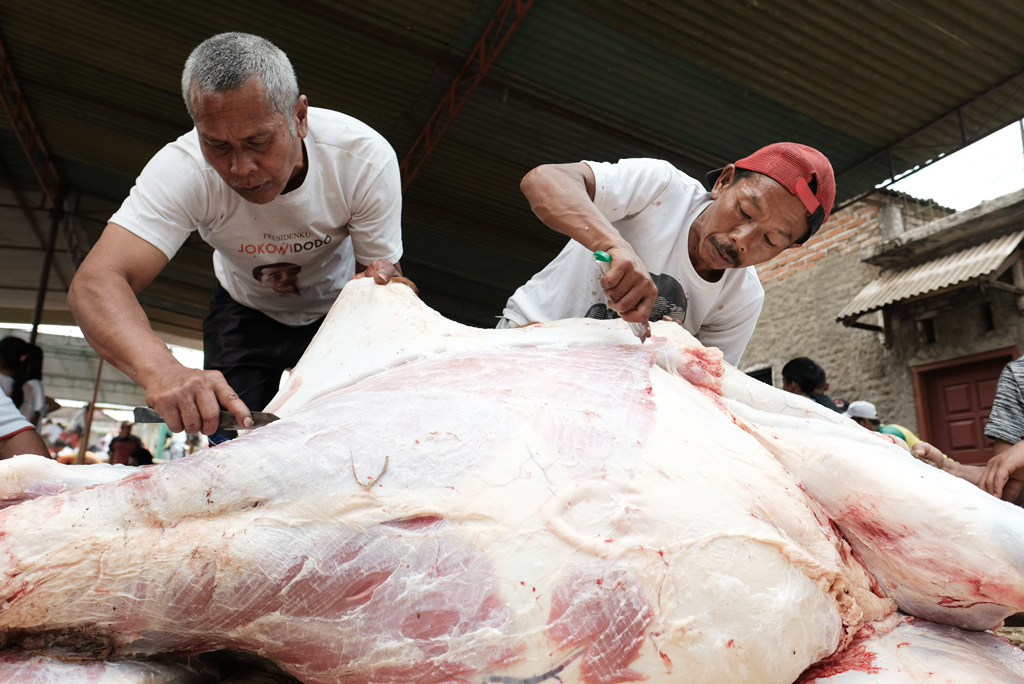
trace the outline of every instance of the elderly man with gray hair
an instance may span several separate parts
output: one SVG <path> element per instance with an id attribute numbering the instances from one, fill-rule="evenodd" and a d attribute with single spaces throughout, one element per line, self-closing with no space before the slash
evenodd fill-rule
<path id="1" fill-rule="evenodd" d="M 287 56 L 269 41 L 247 33 L 222 33 L 203 42 L 189 55 L 182 77 L 182 95 L 196 128 L 164 147 L 144 168 L 129 196 L 113 217 L 75 276 L 67 300 L 89 343 L 106 359 L 146 389 L 146 399 L 174 431 L 214 433 L 222 406 L 243 425 L 251 425 L 250 410 L 261 410 L 275 394 L 282 371 L 296 364 L 344 284 L 353 277 L 369 276 L 381 284 L 401 273 L 401 187 L 397 157 L 388 142 L 370 127 L 345 114 L 308 106 Z M 156 335 L 135 295 L 156 277 L 195 229 L 213 249 L 217 281 L 203 328 L 206 371 L 184 368 Z M 281 294 L 253 279 L 254 267 L 284 262 L 295 265 L 301 281 L 289 294 Z"/>

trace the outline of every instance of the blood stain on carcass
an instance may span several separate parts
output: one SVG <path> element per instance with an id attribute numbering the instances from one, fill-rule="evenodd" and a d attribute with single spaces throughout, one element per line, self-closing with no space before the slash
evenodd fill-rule
<path id="1" fill-rule="evenodd" d="M 388 521 L 381 524 L 407 530 L 423 530 L 438 525 L 444 524 L 444 519 L 439 516 L 423 515 L 406 518 L 401 518 Z"/>
<path id="2" fill-rule="evenodd" d="M 683 378 L 696 387 L 706 389 L 717 395 L 721 395 L 721 380 L 724 374 L 724 368 L 721 363 L 723 357 L 721 352 L 715 348 L 706 349 L 702 348 L 690 348 L 685 350 L 685 360 L 677 365 L 677 373 Z"/>
<path id="3" fill-rule="evenodd" d="M 878 674 L 883 670 L 874 664 L 875 654 L 867 650 L 866 643 L 854 643 L 844 651 L 814 665 L 807 669 L 794 684 L 811 684 L 819 679 L 829 678 L 845 672 L 855 671 L 867 674 Z"/>

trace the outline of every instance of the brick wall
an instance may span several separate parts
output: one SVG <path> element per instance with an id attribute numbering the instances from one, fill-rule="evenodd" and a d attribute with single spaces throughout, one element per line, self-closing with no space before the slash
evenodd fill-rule
<path id="1" fill-rule="evenodd" d="M 827 373 L 831 396 L 849 401 L 861 399 L 874 402 L 884 421 L 898 423 L 918 432 L 912 373 L 914 367 L 1015 345 L 1024 348 L 1024 319 L 1016 309 L 1016 296 L 1002 290 L 966 288 L 912 303 L 895 304 L 890 311 L 892 334 L 886 346 L 878 333 L 843 326 L 835 317 L 862 288 L 880 275 L 881 268 L 863 262 L 864 250 L 880 241 L 884 229 L 891 232 L 894 222 L 906 230 L 948 214 L 949 210 L 893 193 L 878 194 L 836 213 L 806 245 L 790 249 L 757 269 L 765 292 L 764 307 L 739 369 L 748 372 L 771 368 L 774 385 L 782 387 L 781 369 L 790 359 L 806 355 L 820 364 Z M 924 344 L 916 324 L 917 306 L 937 310 L 935 321 L 936 342 Z M 969 313 L 985 302 L 990 306 L 997 327 L 986 332 L 973 324 Z M 866 323 L 881 323 L 874 313 L 865 316 Z"/>
<path id="2" fill-rule="evenodd" d="M 757 267 L 758 274 L 762 283 L 784 279 L 800 271 L 814 267 L 823 259 L 829 256 L 841 256 L 873 245 L 881 240 L 881 232 L 879 218 L 879 207 L 873 204 L 857 203 L 834 214 L 818 233 L 804 245 L 790 248 L 774 259 Z"/>

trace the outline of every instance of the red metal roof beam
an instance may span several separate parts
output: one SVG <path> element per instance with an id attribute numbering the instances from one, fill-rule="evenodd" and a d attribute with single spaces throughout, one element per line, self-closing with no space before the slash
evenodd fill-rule
<path id="1" fill-rule="evenodd" d="M 61 181 L 54 165 L 38 131 L 14 74 L 5 46 L 0 40 L 0 102 L 8 117 L 42 190 L 51 207 L 56 207 L 60 196 Z"/>
<path id="2" fill-rule="evenodd" d="M 401 163 L 400 168 L 404 192 L 487 72 L 532 5 L 535 0 L 504 0 L 497 10 L 446 93 Z"/>

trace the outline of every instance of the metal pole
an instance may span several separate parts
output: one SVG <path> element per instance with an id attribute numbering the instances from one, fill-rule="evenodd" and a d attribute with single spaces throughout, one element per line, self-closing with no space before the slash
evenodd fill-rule
<path id="1" fill-rule="evenodd" d="M 98 395 L 103 365 L 103 358 L 98 358 L 99 362 L 92 400 L 87 408 L 85 426 L 76 461 L 76 463 L 80 465 L 85 463 L 85 453 L 87 449 L 91 430 L 92 421 Z"/>
<path id="2" fill-rule="evenodd" d="M 53 257 L 61 220 L 63 219 L 63 196 L 59 196 L 56 206 L 52 210 L 50 234 L 41 275 L 39 288 L 33 318 L 29 343 L 35 345 L 43 311 L 48 285 L 49 276 L 53 261 Z"/>

